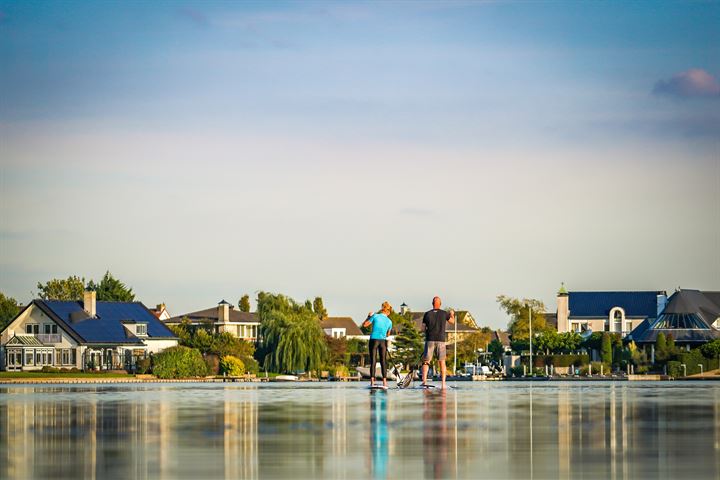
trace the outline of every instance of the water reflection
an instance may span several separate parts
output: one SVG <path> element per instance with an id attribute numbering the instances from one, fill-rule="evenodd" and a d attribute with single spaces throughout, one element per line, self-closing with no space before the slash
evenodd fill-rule
<path id="1" fill-rule="evenodd" d="M 379 391 L 371 391 L 370 400 L 371 419 L 370 424 L 370 434 L 371 470 L 372 478 L 379 479 L 388 479 L 389 436 L 387 416 L 387 392 Z"/>
<path id="2" fill-rule="evenodd" d="M 414 390 L 371 393 L 357 385 L 157 385 L 0 387 L 0 478 L 380 478 L 419 478 L 720 478 L 720 383 L 549 383 L 530 385 L 510 382 L 501 384 L 461 384 L 457 390 L 431 392 Z"/>

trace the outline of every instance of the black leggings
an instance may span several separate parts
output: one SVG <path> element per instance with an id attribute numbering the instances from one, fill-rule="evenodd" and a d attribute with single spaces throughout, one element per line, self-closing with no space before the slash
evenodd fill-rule
<path id="1" fill-rule="evenodd" d="M 369 343 L 370 359 L 371 359 L 370 374 L 371 379 L 374 379 L 376 374 L 376 364 L 378 360 L 378 352 L 379 354 L 379 359 L 381 366 L 382 378 L 385 379 L 387 372 L 387 340 L 370 339 Z"/>

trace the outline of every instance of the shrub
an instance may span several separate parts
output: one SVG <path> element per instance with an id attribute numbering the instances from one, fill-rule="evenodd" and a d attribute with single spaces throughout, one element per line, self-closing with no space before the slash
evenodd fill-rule
<path id="1" fill-rule="evenodd" d="M 334 369 L 333 376 L 336 378 L 344 377 L 348 377 L 349 375 L 349 370 L 346 366 L 342 365 L 337 365 Z"/>
<path id="2" fill-rule="evenodd" d="M 673 377 L 677 378 L 683 376 L 683 369 L 681 366 L 681 362 L 677 361 L 668 361 L 667 364 L 667 374 Z"/>
<path id="3" fill-rule="evenodd" d="M 590 372 L 590 366 L 592 366 L 592 375 L 600 375 L 601 371 L 601 367 L 604 375 L 607 375 L 611 373 L 611 368 L 608 363 L 598 362 L 592 362 L 588 365 L 585 365 L 580 368 L 580 375 L 588 375 Z"/>
<path id="4" fill-rule="evenodd" d="M 151 359 L 148 357 L 137 360 L 136 365 L 136 372 L 139 374 L 146 374 L 151 372 L 152 368 Z"/>
<path id="5" fill-rule="evenodd" d="M 42 373 L 60 373 L 61 370 L 59 368 L 48 366 L 43 366 L 41 370 Z"/>
<path id="6" fill-rule="evenodd" d="M 227 375 L 232 376 L 242 376 L 245 371 L 245 366 L 243 362 L 238 358 L 230 355 L 227 355 L 222 357 L 220 361 L 220 372 Z"/>
<path id="7" fill-rule="evenodd" d="M 160 378 L 179 378 L 203 376 L 206 375 L 207 368 L 202 356 L 198 350 L 182 346 L 175 346 L 167 349 L 155 355 L 153 369 L 153 373 Z"/>
<path id="8" fill-rule="evenodd" d="M 251 374 L 257 375 L 260 369 L 258 361 L 252 357 L 241 356 L 240 358 L 244 364 L 246 373 Z"/>
<path id="9" fill-rule="evenodd" d="M 525 371 L 525 369 L 521 366 L 517 366 L 515 367 L 511 367 L 510 370 L 510 376 L 513 377 L 522 377 Z"/>

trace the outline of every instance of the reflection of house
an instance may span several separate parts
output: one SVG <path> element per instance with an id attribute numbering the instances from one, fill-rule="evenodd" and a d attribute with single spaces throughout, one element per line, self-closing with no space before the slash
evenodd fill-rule
<path id="1" fill-rule="evenodd" d="M 0 368 L 6 370 L 38 370 L 45 366 L 72 368 L 132 368 L 137 358 L 177 345 L 178 341 L 174 334 L 164 325 L 141 302 L 96 302 L 96 292 L 84 292 L 84 301 L 63 301 L 35 300 L 22 310 L 18 315 L 0 334 Z"/>
<path id="2" fill-rule="evenodd" d="M 604 292 L 568 292 L 563 285 L 557 295 L 557 331 L 562 332 L 591 330 L 595 332 L 603 331 L 620 333 L 625 336 L 645 320 L 654 320 L 663 309 L 667 301 L 667 294 L 663 291 L 626 291 Z"/>
<path id="3" fill-rule="evenodd" d="M 234 309 L 234 306 L 223 299 L 217 306 L 202 310 L 181 315 L 164 320 L 166 325 L 177 325 L 185 322 L 196 328 L 204 328 L 213 332 L 228 332 L 240 338 L 250 341 L 256 341 L 258 337 L 259 333 L 260 320 L 256 313 L 244 312 Z"/>
<path id="4" fill-rule="evenodd" d="M 715 329 L 711 325 L 720 321 L 720 306 L 713 301 L 718 298 L 696 290 L 681 290 L 674 293 L 669 300 L 661 315 L 656 319 L 644 321 L 628 335 L 628 339 L 639 345 L 654 345 L 660 332 L 667 337 L 671 335 L 677 346 L 694 347 L 720 337 L 720 330 Z"/>
<path id="5" fill-rule="evenodd" d="M 340 338 L 347 337 L 348 339 L 355 338 L 361 338 L 366 339 L 370 337 L 364 335 L 358 326 L 351 317 L 327 317 L 321 322 L 321 326 L 325 334 L 334 338 Z"/>

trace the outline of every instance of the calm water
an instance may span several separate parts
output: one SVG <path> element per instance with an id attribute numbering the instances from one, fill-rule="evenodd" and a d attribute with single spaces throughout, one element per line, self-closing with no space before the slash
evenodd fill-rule
<path id="1" fill-rule="evenodd" d="M 410 390 L 373 393 L 356 384 L 166 384 L 50 386 L 0 386 L 0 478 L 372 478 L 720 478 L 720 383 L 663 382 L 651 383 L 540 383 L 491 382 L 458 384 L 458 389 L 445 392 Z"/>

